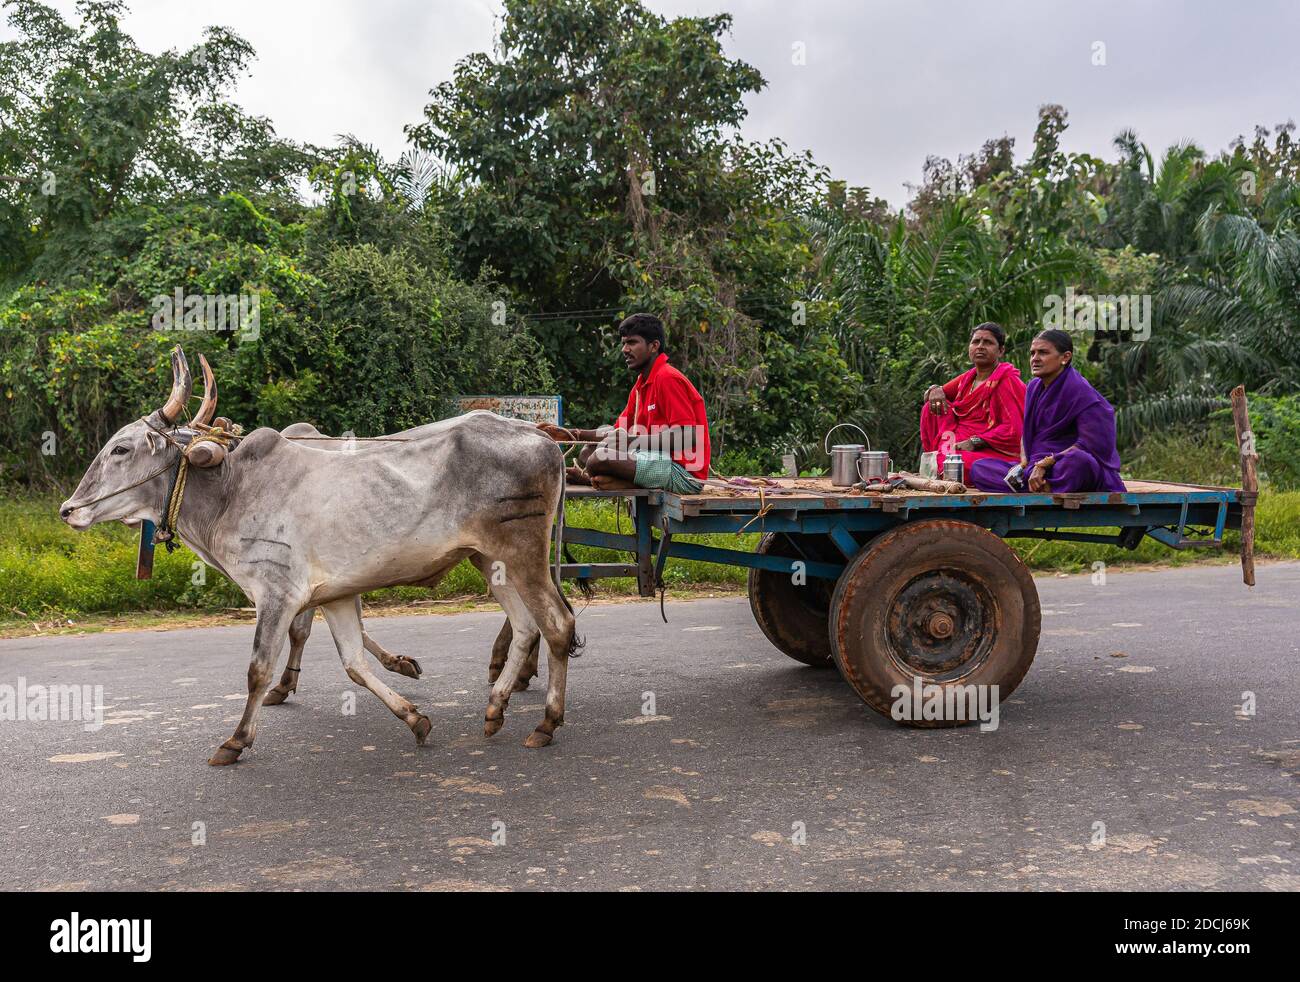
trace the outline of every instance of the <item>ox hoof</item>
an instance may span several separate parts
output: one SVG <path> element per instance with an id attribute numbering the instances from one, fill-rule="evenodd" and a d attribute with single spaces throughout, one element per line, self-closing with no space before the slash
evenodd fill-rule
<path id="1" fill-rule="evenodd" d="M 485 719 L 484 732 L 485 737 L 491 737 L 501 730 L 504 724 L 504 717 L 493 719 Z"/>
<path id="2" fill-rule="evenodd" d="M 420 678 L 422 670 L 418 662 L 408 657 L 403 656 L 398 659 L 395 669 L 397 673 L 409 678 L 416 679 Z"/>
<path id="3" fill-rule="evenodd" d="M 539 728 L 531 733 L 524 743 L 525 747 L 531 749 L 536 749 L 544 747 L 550 744 L 553 738 L 552 734 L 546 732 Z"/>
<path id="4" fill-rule="evenodd" d="M 223 745 L 217 749 L 213 756 L 209 759 L 208 763 L 212 766 L 226 766 L 236 763 L 242 751 L 243 750 L 230 748 Z"/>
<path id="5" fill-rule="evenodd" d="M 431 723 L 427 716 L 417 714 L 413 723 L 409 724 L 416 738 L 417 745 L 423 746 L 426 742 L 428 736 L 431 730 Z"/>
<path id="6" fill-rule="evenodd" d="M 282 690 L 277 687 L 270 690 L 265 697 L 262 704 L 272 706 L 284 703 L 293 690 Z"/>

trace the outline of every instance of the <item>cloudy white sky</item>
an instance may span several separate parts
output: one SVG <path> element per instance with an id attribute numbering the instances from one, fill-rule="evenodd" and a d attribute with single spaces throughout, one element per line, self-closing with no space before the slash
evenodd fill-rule
<path id="1" fill-rule="evenodd" d="M 1286 0 L 1258 0 L 1234 5 L 1215 0 L 1090 0 L 1068 3 L 1027 0 L 857 2 L 842 0 L 650 0 L 647 6 L 667 16 L 728 11 L 736 18 L 727 51 L 759 68 L 769 85 L 749 100 L 744 135 L 757 139 L 779 136 L 796 149 L 808 149 L 840 179 L 867 186 L 899 207 L 906 199 L 905 182 L 917 182 L 927 153 L 953 158 L 1005 133 L 1015 137 L 1018 156 L 1028 150 L 1038 104 L 1057 101 L 1071 112 L 1065 148 L 1107 155 L 1115 132 L 1130 126 L 1154 149 L 1188 138 L 1215 152 L 1254 127 L 1300 117 L 1300 91 L 1293 43 L 1300 34 L 1300 5 Z M 449 77 L 458 57 L 490 47 L 501 4 L 484 0 L 135 0 L 126 27 L 145 48 L 188 47 L 207 24 L 225 24 L 257 48 L 258 62 L 239 88 L 239 100 L 248 110 L 271 117 L 282 135 L 325 144 L 347 131 L 394 158 L 405 149 L 402 126 L 419 119 L 430 87 Z M 803 43 L 806 64 L 793 64 L 792 45 Z M 1096 41 L 1104 44 L 1105 65 L 1093 65 Z M 74 3 L 60 0 L 52 5 L 70 14 Z"/>

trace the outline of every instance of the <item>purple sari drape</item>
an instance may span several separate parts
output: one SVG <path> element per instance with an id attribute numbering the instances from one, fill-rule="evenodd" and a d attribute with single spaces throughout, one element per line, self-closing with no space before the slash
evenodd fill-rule
<path id="1" fill-rule="evenodd" d="M 1050 455 L 1056 459 L 1046 478 L 1053 493 L 1092 491 L 1126 491 L 1120 476 L 1113 407 L 1072 367 L 1068 366 L 1045 388 L 1039 378 L 1031 380 L 1026 391 L 1023 439 L 1030 470 L 1040 460 Z M 1001 482 L 1008 468 L 1004 465 L 995 471 L 980 460 L 971 471 L 972 482 L 983 491 L 1007 491 Z"/>

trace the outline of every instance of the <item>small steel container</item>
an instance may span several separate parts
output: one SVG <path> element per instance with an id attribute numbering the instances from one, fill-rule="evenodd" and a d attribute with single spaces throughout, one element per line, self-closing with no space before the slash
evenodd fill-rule
<path id="1" fill-rule="evenodd" d="M 965 484 L 964 463 L 959 453 L 953 453 L 946 456 L 943 468 L 943 480 L 950 481 Z"/>
<path id="2" fill-rule="evenodd" d="M 862 450 L 858 458 L 858 473 L 861 480 L 870 484 L 888 480 L 888 476 L 892 468 L 892 461 L 888 452 L 884 451 Z"/>

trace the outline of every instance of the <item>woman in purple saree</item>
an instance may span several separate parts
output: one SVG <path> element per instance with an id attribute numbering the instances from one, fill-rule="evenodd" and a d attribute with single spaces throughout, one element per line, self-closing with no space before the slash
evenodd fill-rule
<path id="1" fill-rule="evenodd" d="M 1029 492 L 1126 491 L 1120 476 L 1113 408 L 1072 366 L 1073 346 L 1070 336 L 1061 330 L 1046 330 L 1037 335 L 1031 345 L 1030 362 L 1033 377 L 1026 390 L 1021 457 Z M 982 491 L 1003 492 L 1010 490 L 1004 480 L 1013 464 L 995 459 L 976 460 L 969 469 L 967 482 Z"/>

